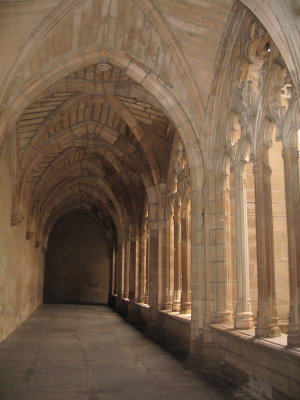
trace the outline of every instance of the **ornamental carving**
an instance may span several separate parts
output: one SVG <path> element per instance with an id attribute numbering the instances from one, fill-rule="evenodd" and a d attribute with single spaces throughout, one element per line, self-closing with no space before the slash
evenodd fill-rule
<path id="1" fill-rule="evenodd" d="M 177 145 L 174 151 L 175 155 L 174 166 L 174 172 L 173 170 L 171 181 L 169 185 L 169 193 L 180 193 L 181 197 L 183 201 L 188 198 L 189 198 L 190 194 L 190 188 L 191 184 L 190 179 L 190 173 L 188 165 L 187 157 L 182 141 L 178 137 Z"/>
<path id="2" fill-rule="evenodd" d="M 262 25 L 250 12 L 245 17 L 239 28 L 239 40 L 235 44 L 232 50 L 228 51 L 228 70 L 224 76 L 225 86 L 222 90 L 222 95 L 218 108 L 224 111 L 217 128 L 219 137 L 217 160 L 222 160 L 225 155 L 230 158 L 231 165 L 234 165 L 239 141 L 242 139 L 251 142 L 251 153 L 254 159 L 263 159 L 272 144 L 272 135 L 275 122 L 277 129 L 277 140 L 283 140 L 282 135 L 288 136 L 284 127 L 290 100 L 282 97 L 289 97 L 291 92 L 291 82 L 281 55 Z M 237 121 L 241 128 L 235 127 Z"/>

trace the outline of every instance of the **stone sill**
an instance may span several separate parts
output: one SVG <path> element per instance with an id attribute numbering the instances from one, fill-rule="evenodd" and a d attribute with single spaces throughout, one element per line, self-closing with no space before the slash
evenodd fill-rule
<path id="1" fill-rule="evenodd" d="M 242 341 L 247 341 L 268 349 L 268 350 L 273 351 L 287 357 L 292 357 L 299 361 L 300 359 L 300 347 L 295 348 L 291 348 L 287 347 L 287 334 L 282 333 L 280 337 L 270 338 L 255 338 L 255 329 L 245 330 L 239 330 L 235 329 L 231 326 L 222 325 L 216 324 L 210 324 L 211 328 L 216 331 L 226 336 L 234 336 Z"/>
<path id="2" fill-rule="evenodd" d="M 148 309 L 151 307 L 147 304 L 143 303 L 136 303 L 136 305 L 140 306 L 139 307 Z"/>
<path id="3" fill-rule="evenodd" d="M 159 312 L 165 315 L 166 315 L 171 318 L 187 324 L 190 324 L 191 322 L 191 314 L 181 314 L 178 312 L 173 312 L 166 310 L 160 310 Z"/>

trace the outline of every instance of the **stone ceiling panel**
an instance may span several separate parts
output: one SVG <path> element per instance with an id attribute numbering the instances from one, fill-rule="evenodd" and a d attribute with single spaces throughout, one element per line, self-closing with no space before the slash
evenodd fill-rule
<path id="1" fill-rule="evenodd" d="M 120 223 L 126 218 L 137 218 L 140 212 L 142 198 L 148 185 L 153 179 L 153 173 L 161 174 L 163 165 L 167 159 L 168 153 L 166 148 L 167 138 L 170 131 L 170 122 L 163 112 L 155 106 L 155 102 L 147 92 L 127 77 L 125 72 L 108 64 L 100 64 L 86 67 L 53 84 L 44 94 L 25 109 L 18 121 L 20 172 L 19 188 L 21 197 L 30 194 L 31 208 L 31 215 L 38 213 L 49 226 L 64 212 L 66 203 L 90 204 L 93 197 L 105 205 L 110 204 L 109 209 L 112 214 L 117 215 Z M 141 97 L 132 96 L 138 93 Z"/>

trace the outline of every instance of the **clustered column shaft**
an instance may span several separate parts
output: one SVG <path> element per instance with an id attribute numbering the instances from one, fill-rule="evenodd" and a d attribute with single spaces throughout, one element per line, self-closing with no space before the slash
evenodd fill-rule
<path id="1" fill-rule="evenodd" d="M 248 237 L 247 208 L 246 183 L 244 176 L 244 171 L 239 168 L 236 172 L 234 178 L 235 200 L 235 211 L 236 219 L 235 223 L 236 233 L 236 254 L 237 286 L 237 299 L 236 312 L 234 324 L 236 329 L 249 329 L 253 328 L 253 315 L 251 311 L 251 305 L 249 291 L 249 260 Z"/>
<path id="2" fill-rule="evenodd" d="M 181 236 L 182 232 L 181 227 L 181 205 L 178 201 L 175 205 L 174 223 L 175 241 L 175 248 L 174 271 L 174 288 L 173 301 L 172 312 L 179 312 L 180 310 L 181 295 L 182 287 L 182 269 L 181 246 Z"/>
<path id="3" fill-rule="evenodd" d="M 258 291 L 258 306 L 256 332 L 256 337 L 273 337 L 280 336 L 281 332 L 278 326 L 278 321 L 276 304 L 275 285 L 273 227 L 272 202 L 271 181 L 271 168 L 263 161 L 256 161 L 253 170 L 254 174 L 255 190 L 256 224 L 257 246 L 257 269 Z"/>
<path id="4" fill-rule="evenodd" d="M 182 210 L 182 235 L 181 239 L 182 239 L 181 245 L 182 249 L 182 290 L 181 303 L 180 314 L 190 314 L 191 310 L 191 256 L 191 252 L 190 221 L 190 203 L 188 200 Z"/>

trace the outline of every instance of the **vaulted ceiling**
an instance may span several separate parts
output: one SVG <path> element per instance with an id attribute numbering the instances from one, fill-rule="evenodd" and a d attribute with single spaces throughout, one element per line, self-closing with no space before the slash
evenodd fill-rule
<path id="1" fill-rule="evenodd" d="M 109 231 L 125 222 L 137 221 L 143 209 L 146 188 L 160 181 L 166 170 L 174 129 L 167 117 L 159 109 L 156 100 L 141 87 L 128 78 L 122 70 L 107 63 L 101 63 L 81 69 L 58 81 L 25 109 L 18 119 L 19 173 L 19 191 L 21 199 L 29 195 L 30 201 L 30 216 L 38 213 L 41 220 L 49 230 L 62 216 L 75 210 L 83 208 L 98 216 Z"/>
<path id="2" fill-rule="evenodd" d="M 201 190 L 202 157 L 211 153 L 204 148 L 213 142 L 208 140 L 215 117 L 216 87 L 224 54 L 239 34 L 239 24 L 246 12 L 243 3 L 266 22 L 271 33 L 279 14 L 284 16 L 283 22 L 295 23 L 297 12 L 277 4 L 279 12 L 271 12 L 270 3 L 263 0 L 97 0 L 0 0 L 0 154 L 8 136 L 17 127 L 17 160 L 12 219 L 16 224 L 27 211 L 27 234 L 46 228 L 46 237 L 55 222 L 68 213 L 83 208 L 100 218 L 109 231 L 131 220 L 140 218 L 148 188 L 166 180 L 170 153 L 174 135 L 180 135 L 189 160 L 194 192 Z M 276 31 L 273 38 L 284 49 L 289 38 Z M 291 73 L 297 83 L 298 73 L 291 60 L 287 59 Z M 297 35 L 292 47 L 297 53 Z"/>

